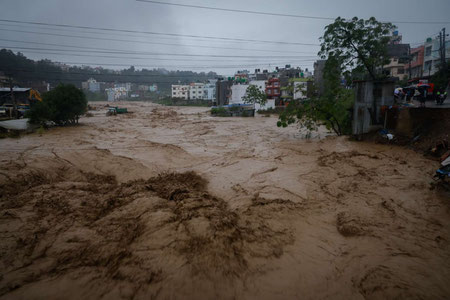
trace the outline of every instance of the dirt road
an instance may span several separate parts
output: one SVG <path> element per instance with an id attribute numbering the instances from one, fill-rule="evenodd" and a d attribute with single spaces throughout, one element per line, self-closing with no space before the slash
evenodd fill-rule
<path id="1" fill-rule="evenodd" d="M 36 133 L 17 139 L 0 139 L 0 299 L 349 299 L 449 299 L 450 293 L 450 199 L 442 190 L 432 188 L 431 177 L 438 164 L 414 152 L 397 147 L 352 142 L 337 137 L 303 139 L 297 128 L 277 129 L 275 117 L 237 118 L 211 118 L 204 108 L 171 108 L 142 103 L 127 103 L 131 114 L 106 117 L 104 108 L 92 112 L 95 116 L 81 119 L 83 125 L 75 128 L 54 128 L 41 135 Z"/>

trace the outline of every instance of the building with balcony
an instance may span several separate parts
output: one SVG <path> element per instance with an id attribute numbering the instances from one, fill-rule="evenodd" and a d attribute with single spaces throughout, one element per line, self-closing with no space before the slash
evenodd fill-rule
<path id="1" fill-rule="evenodd" d="M 383 66 L 383 71 L 388 75 L 392 77 L 396 77 L 402 80 L 408 78 L 408 73 L 406 72 L 408 65 L 410 48 L 409 44 L 391 44 L 387 46 L 387 51 L 389 58 L 390 56 L 390 61 L 388 65 Z"/>
<path id="2" fill-rule="evenodd" d="M 267 82 L 266 81 L 265 91 L 268 99 L 272 99 L 276 101 L 276 105 L 278 105 L 277 101 L 280 99 L 281 94 L 281 90 L 280 79 L 278 78 L 269 78 Z"/>
<path id="3" fill-rule="evenodd" d="M 172 94 L 172 98 L 177 98 L 187 100 L 189 99 L 189 95 L 190 87 L 189 85 L 173 85 L 171 86 Z"/>

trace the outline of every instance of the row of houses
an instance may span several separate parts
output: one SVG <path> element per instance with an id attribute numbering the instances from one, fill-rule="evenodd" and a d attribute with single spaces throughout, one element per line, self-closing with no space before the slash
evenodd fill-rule
<path id="1" fill-rule="evenodd" d="M 303 70 L 299 68 L 292 68 L 289 64 L 282 68 L 276 68 L 275 72 L 262 71 L 258 69 L 253 73 L 246 71 L 238 71 L 233 77 L 223 78 L 219 78 L 216 83 L 216 100 L 213 104 L 220 106 L 230 104 L 245 104 L 243 99 L 246 94 L 248 87 L 252 85 L 256 86 L 267 95 L 267 101 L 266 105 L 262 107 L 257 104 L 255 106 L 256 110 L 272 108 L 281 106 L 285 106 L 293 99 L 302 99 L 306 98 L 308 89 L 312 84 L 312 73 L 307 70 Z"/>
<path id="2" fill-rule="evenodd" d="M 88 91 L 95 93 L 106 93 L 108 101 L 114 101 L 124 99 L 130 97 L 134 98 L 146 92 L 158 92 L 158 88 L 157 84 L 141 84 L 139 85 L 128 82 L 126 83 L 119 83 L 99 82 L 93 78 L 91 78 L 86 81 L 82 83 L 82 89 Z"/>
<path id="3" fill-rule="evenodd" d="M 209 80 L 208 82 L 204 83 L 177 84 L 171 86 L 171 94 L 172 98 L 176 98 L 186 100 L 209 100 L 214 102 L 216 98 L 216 80 Z"/>
<path id="4" fill-rule="evenodd" d="M 431 37 L 426 39 L 423 44 L 413 48 L 411 48 L 409 44 L 403 44 L 401 35 L 394 31 L 391 44 L 389 45 L 387 50 L 390 57 L 390 63 L 384 67 L 385 74 L 401 79 L 399 80 L 412 79 L 417 79 L 426 78 L 431 76 L 438 72 L 442 61 L 441 54 L 441 43 L 439 37 Z M 446 41 L 445 46 L 446 60 L 450 61 L 450 41 Z"/>

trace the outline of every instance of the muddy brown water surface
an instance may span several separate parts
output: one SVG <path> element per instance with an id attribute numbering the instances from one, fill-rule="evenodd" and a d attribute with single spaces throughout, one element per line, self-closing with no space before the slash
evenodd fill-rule
<path id="1" fill-rule="evenodd" d="M 146 103 L 120 103 L 130 108 L 131 114 L 106 117 L 104 106 L 96 102 L 92 117 L 82 119 L 79 127 L 54 128 L 42 134 L 31 134 L 18 139 L 0 139 L 0 299 L 448 299 L 450 295 L 450 196 L 443 191 L 433 187 L 431 178 L 438 164 L 404 148 L 349 141 L 322 133 L 307 141 L 295 127 L 282 129 L 276 127 L 277 117 L 236 118 L 211 118 L 205 108 L 162 107 Z"/>

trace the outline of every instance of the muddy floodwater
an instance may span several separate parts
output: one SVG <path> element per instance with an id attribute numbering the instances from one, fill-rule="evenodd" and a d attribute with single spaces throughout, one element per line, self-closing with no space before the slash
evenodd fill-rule
<path id="1" fill-rule="evenodd" d="M 132 113 L 107 117 L 105 105 L 96 103 L 92 117 L 83 118 L 79 127 L 53 128 L 41 134 L 35 132 L 18 139 L 0 139 L 0 299 L 450 299 L 450 197 L 432 186 L 432 176 L 438 164 L 413 151 L 394 146 L 350 141 L 344 137 L 327 136 L 325 131 L 307 140 L 297 128 L 276 128 L 277 117 L 233 118 L 212 118 L 206 108 L 166 107 L 145 103 L 120 103 Z"/>

